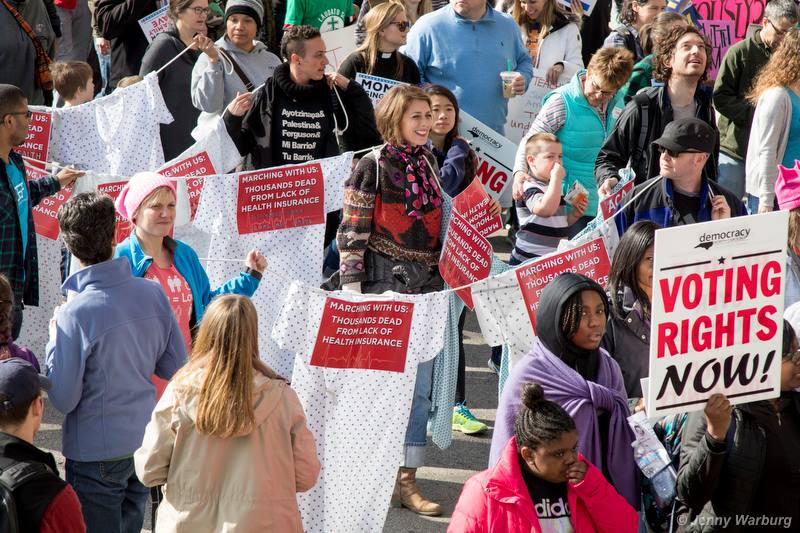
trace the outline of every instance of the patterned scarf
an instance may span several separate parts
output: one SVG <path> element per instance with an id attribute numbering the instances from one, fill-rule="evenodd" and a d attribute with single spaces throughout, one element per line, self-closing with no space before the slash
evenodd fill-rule
<path id="1" fill-rule="evenodd" d="M 405 191 L 404 196 L 406 207 L 406 214 L 411 217 L 422 218 L 425 213 L 441 206 L 441 194 L 436 177 L 432 175 L 424 154 L 424 150 L 422 146 L 401 145 L 397 146 L 386 143 L 385 148 L 388 158 L 397 163 L 402 169 L 405 175 Z"/>

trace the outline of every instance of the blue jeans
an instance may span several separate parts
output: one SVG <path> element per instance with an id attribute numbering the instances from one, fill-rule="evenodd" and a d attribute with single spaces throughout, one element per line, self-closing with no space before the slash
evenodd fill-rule
<path id="1" fill-rule="evenodd" d="M 133 459 L 129 458 L 116 461 L 82 462 L 66 460 L 66 481 L 71 484 L 79 498 L 88 533 L 139 533 L 143 527 L 145 506 L 150 491 L 136 477 Z"/>
<path id="2" fill-rule="evenodd" d="M 405 440 L 406 452 L 405 467 L 412 468 L 423 466 L 424 458 L 424 448 L 427 442 L 427 424 L 432 405 L 431 398 L 434 359 L 418 365 L 417 374 L 411 410 Z"/>
<path id="3" fill-rule="evenodd" d="M 744 161 L 738 160 L 729 156 L 722 152 L 719 153 L 719 164 L 718 183 L 733 192 L 739 200 L 745 196 L 745 165 Z"/>
<path id="4" fill-rule="evenodd" d="M 103 55 L 95 44 L 95 48 L 99 64 L 102 81 L 102 87 L 97 96 L 100 97 L 110 94 L 112 89 L 109 85 L 111 74 L 111 57 L 110 53 Z"/>

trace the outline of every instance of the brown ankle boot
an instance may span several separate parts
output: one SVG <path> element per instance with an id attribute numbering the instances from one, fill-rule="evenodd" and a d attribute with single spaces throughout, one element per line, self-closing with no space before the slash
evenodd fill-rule
<path id="1" fill-rule="evenodd" d="M 398 474 L 398 478 L 392 500 L 395 506 L 398 498 L 400 504 L 418 514 L 426 516 L 438 516 L 442 514 L 441 504 L 425 499 L 420 492 L 416 484 L 416 468 L 409 468 L 401 467 Z"/>

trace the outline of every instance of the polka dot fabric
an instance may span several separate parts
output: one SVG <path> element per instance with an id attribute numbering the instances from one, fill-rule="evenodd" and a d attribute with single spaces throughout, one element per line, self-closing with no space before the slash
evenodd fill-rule
<path id="1" fill-rule="evenodd" d="M 433 358 L 442 348 L 449 301 L 447 292 L 413 296 L 388 293 L 381 295 L 363 295 L 347 292 L 328 293 L 293 282 L 288 290 L 271 336 L 279 346 L 296 354 L 292 385 L 304 406 L 308 425 L 315 437 L 322 470 L 316 486 L 309 492 L 297 495 L 305 532 L 341 533 L 382 531 L 398 469 L 403 460 L 404 439 L 410 412 L 418 364 Z M 369 300 L 414 302 L 414 312 L 404 373 L 359 369 L 336 369 L 311 366 L 310 362 L 327 296 L 334 294 L 338 298 L 356 303 Z"/>
<path id="2" fill-rule="evenodd" d="M 289 284 L 284 277 L 299 280 L 309 285 L 318 286 L 321 281 L 323 256 L 324 224 L 258 233 L 239 235 L 236 222 L 238 174 L 231 174 L 206 180 L 194 223 L 196 228 L 211 235 L 208 257 L 230 259 L 244 258 L 250 249 L 257 248 L 269 259 L 269 267 L 252 299 L 259 313 L 259 345 L 262 358 L 270 367 L 283 376 L 291 379 L 294 362 L 294 353 L 279 348 L 269 336 L 277 316 L 278 303 L 285 300 Z M 326 213 L 340 209 L 343 205 L 344 183 L 351 173 L 352 152 L 336 157 L 318 160 L 323 172 Z M 241 270 L 242 263 L 222 261 L 209 261 L 205 267 L 212 285 L 223 283 Z M 279 272 L 281 276 L 277 276 L 272 272 Z"/>
<path id="3" fill-rule="evenodd" d="M 130 175 L 139 171 L 153 170 L 165 163 L 160 138 L 159 124 L 171 123 L 173 119 L 166 106 L 155 73 L 150 73 L 141 82 L 125 88 L 116 90 L 112 94 L 75 107 L 54 109 L 42 108 L 37 109 L 53 112 L 53 119 L 48 156 L 48 160 L 68 164 L 75 164 L 78 168 L 118 175 Z"/>

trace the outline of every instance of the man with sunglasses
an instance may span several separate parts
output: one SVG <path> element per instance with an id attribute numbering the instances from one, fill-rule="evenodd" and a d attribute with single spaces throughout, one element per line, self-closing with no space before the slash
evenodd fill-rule
<path id="1" fill-rule="evenodd" d="M 28 181 L 22 157 L 12 149 L 24 143 L 27 136 L 31 113 L 28 108 L 27 98 L 20 88 L 12 85 L 0 84 L 0 171 L 0 273 L 5 274 L 13 288 L 15 302 L 12 338 L 18 337 L 22 323 L 22 310 L 25 305 L 38 306 L 38 261 L 32 209 L 45 197 L 52 195 L 73 182 L 84 173 L 69 169 L 62 170 L 56 176 Z"/>
<path id="2" fill-rule="evenodd" d="M 719 166 L 719 182 L 741 197 L 745 195 L 745 161 L 749 137 L 755 108 L 745 97 L 758 73 L 768 61 L 773 50 L 777 49 L 785 34 L 798 23 L 798 10 L 795 0 L 773 0 L 767 3 L 761 29 L 757 29 L 753 35 L 734 45 L 727 52 L 720 67 L 714 88 L 713 99 L 715 108 L 720 115 L 718 123 L 721 139 Z"/>
<path id="3" fill-rule="evenodd" d="M 660 175 L 634 188 L 631 198 L 635 198 L 616 219 L 619 233 L 623 233 L 625 229 L 639 220 L 651 220 L 664 227 L 669 227 L 745 215 L 746 211 L 742 201 L 732 192 L 704 176 L 704 168 L 717 143 L 717 132 L 704 121 L 696 118 L 686 118 L 672 121 L 665 128 L 661 137 L 652 142 L 660 153 Z"/>

